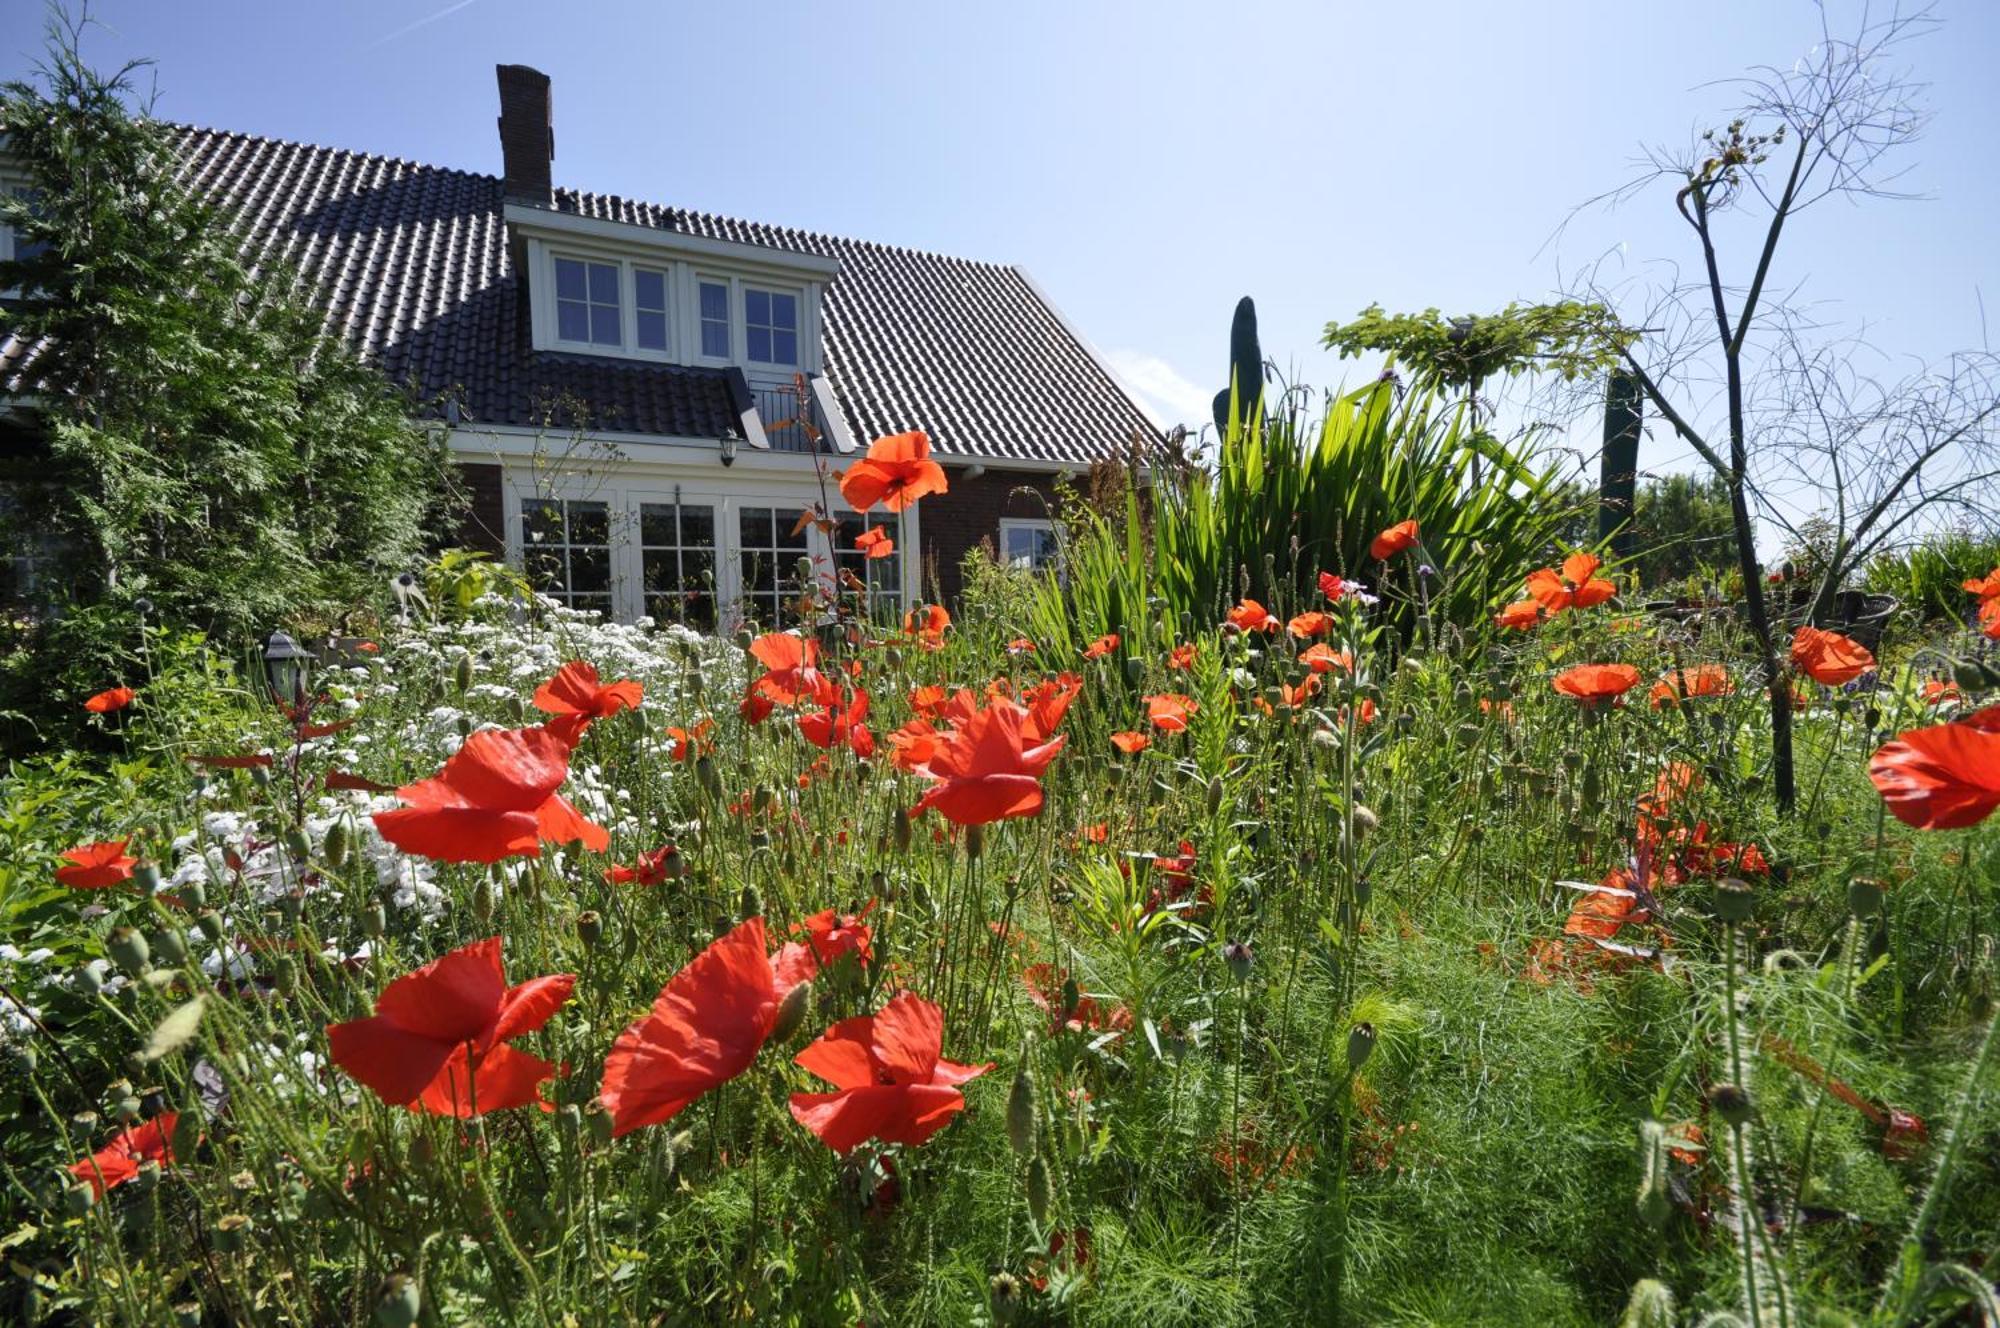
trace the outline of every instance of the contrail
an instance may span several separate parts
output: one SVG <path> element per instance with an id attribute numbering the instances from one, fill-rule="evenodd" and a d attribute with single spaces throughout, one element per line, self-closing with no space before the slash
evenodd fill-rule
<path id="1" fill-rule="evenodd" d="M 389 33 L 366 46 L 363 50 L 371 50 L 399 39 L 419 29 L 443 19 L 472 5 L 477 0 L 454 0 L 454 2 L 435 12 L 411 22 Z"/>

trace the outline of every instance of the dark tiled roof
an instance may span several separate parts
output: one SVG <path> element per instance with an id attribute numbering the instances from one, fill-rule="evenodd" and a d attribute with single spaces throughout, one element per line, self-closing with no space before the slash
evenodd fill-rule
<path id="1" fill-rule="evenodd" d="M 254 259 L 286 262 L 317 290 L 333 330 L 375 360 L 391 379 L 432 395 L 455 390 L 472 421 L 533 425 L 565 397 L 584 403 L 589 422 L 601 430 L 714 438 L 736 422 L 743 389 L 741 374 L 532 351 L 525 294 L 509 253 L 499 177 L 204 128 L 172 127 L 190 185 L 232 214 Z M 927 430 L 941 453 L 1071 464 L 1105 456 L 1137 432 L 1157 436 L 1146 417 L 1019 269 L 559 189 L 559 211 L 835 258 L 842 264 L 823 301 L 826 372 L 858 440 L 916 427 Z M 0 369 L 17 370 L 30 348 L 0 341 Z"/>

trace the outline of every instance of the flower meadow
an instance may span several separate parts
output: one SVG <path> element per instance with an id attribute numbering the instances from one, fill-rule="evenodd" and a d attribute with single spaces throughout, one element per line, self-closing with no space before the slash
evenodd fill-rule
<path id="1" fill-rule="evenodd" d="M 719 639 L 491 595 L 448 619 L 405 618 L 327 651 L 301 691 L 279 699 L 208 654 L 154 647 L 89 705 L 115 756 L 22 764 L 5 786 L 0 1028 L 7 1057 L 3 1316 L 61 1323 L 1610 1323 L 1976 1322 L 2000 1263 L 2000 1070 L 1993 1011 L 2000 860 L 2000 708 L 1978 631 L 1881 651 L 1808 627 L 1792 648 L 1803 795 L 1788 817 L 1770 809 L 1760 688 L 1726 614 L 1655 620 L 1624 609 L 1616 572 L 1581 552 L 1536 572 L 1475 631 L 1419 647 L 1380 625 L 1428 557 L 1414 520 L 1381 532 L 1369 566 L 1325 569 L 1307 603 L 1238 602 L 1207 618 L 1158 604 L 1131 621 L 1081 624 L 1083 648 L 1035 638 L 1000 593 L 870 621 L 853 591 L 804 567 L 798 625 Z M 922 447 L 901 438 L 853 470 L 868 499 L 898 511 L 945 483 Z"/>

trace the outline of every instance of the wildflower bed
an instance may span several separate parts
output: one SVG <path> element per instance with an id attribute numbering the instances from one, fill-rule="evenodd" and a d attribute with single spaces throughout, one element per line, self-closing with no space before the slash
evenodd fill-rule
<path id="1" fill-rule="evenodd" d="M 124 753 L 106 768 L 68 758 L 18 768 L 8 785 L 0 1013 L 12 1066 L 4 1101 L 9 1314 L 112 1323 L 1216 1322 L 1587 1323 L 1728 1311 L 1745 1322 L 1912 1321 L 1978 1301 L 2000 1234 L 1993 998 L 2000 720 L 1975 691 L 1990 675 L 1860 663 L 1846 642 L 1801 638 L 1802 806 L 1786 819 L 1763 810 L 1761 708 L 1723 624 L 1658 626 L 1623 616 L 1592 559 L 1537 573 L 1490 639 L 1401 655 L 1372 625 L 1366 589 L 1329 574 L 1316 601 L 1116 625 L 1069 659 L 986 603 L 870 624 L 833 583 L 811 607 L 830 627 L 726 641 L 489 600 L 469 622 L 393 625 L 278 707 L 204 663 L 165 663 L 99 708 Z M 1377 580 L 1422 554 L 1415 525 L 1384 532 Z"/>

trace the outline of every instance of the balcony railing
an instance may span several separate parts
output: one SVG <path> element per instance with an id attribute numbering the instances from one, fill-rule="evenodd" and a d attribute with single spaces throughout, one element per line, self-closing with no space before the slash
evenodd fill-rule
<path id="1" fill-rule="evenodd" d="M 834 451 L 829 424 L 814 397 L 810 384 L 801 378 L 790 384 L 751 387 L 756 407 L 772 450 L 804 453 Z"/>

